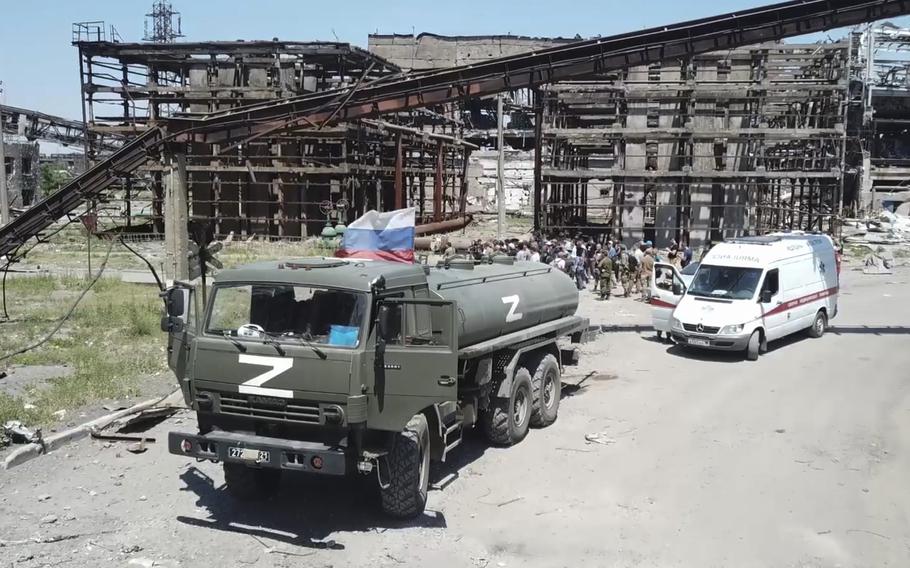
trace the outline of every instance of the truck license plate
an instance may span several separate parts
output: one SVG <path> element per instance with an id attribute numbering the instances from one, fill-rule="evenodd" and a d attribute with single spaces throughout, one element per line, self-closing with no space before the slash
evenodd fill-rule
<path id="1" fill-rule="evenodd" d="M 247 461 L 251 461 L 257 463 L 268 463 L 270 460 L 270 452 L 266 451 L 249 448 L 229 447 L 229 457 L 235 459 L 239 459 Z"/>
<path id="2" fill-rule="evenodd" d="M 707 347 L 710 346 L 710 341 L 705 339 L 692 338 L 688 341 L 690 345 L 697 346 Z"/>

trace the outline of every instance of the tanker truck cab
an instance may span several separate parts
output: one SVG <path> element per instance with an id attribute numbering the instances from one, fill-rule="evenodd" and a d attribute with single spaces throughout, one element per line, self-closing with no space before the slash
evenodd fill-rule
<path id="1" fill-rule="evenodd" d="M 749 360 L 755 360 L 767 347 L 768 342 L 804 330 L 814 337 L 821 337 L 831 319 L 837 315 L 838 274 L 833 241 L 825 234 L 783 233 L 757 237 L 744 237 L 718 244 L 707 254 L 672 314 L 671 321 L 672 336 L 680 346 L 744 352 Z"/>
<path id="2" fill-rule="evenodd" d="M 515 443 L 514 386 L 524 395 L 524 436 L 543 395 L 531 385 L 540 364 L 549 375 L 537 385 L 557 385 L 560 372 L 556 336 L 579 332 L 587 323 L 576 316 L 565 318 L 576 306 L 556 295 L 553 309 L 545 307 L 546 294 L 556 291 L 543 275 L 500 265 L 474 271 L 377 261 L 312 258 L 290 261 L 269 261 L 222 271 L 216 277 L 204 314 L 193 322 L 189 309 L 195 300 L 190 288 L 179 284 L 163 293 L 167 312 L 161 327 L 169 333 L 170 366 L 177 376 L 187 403 L 197 413 L 198 433 L 170 432 L 170 453 L 223 463 L 227 492 L 240 499 L 272 496 L 283 473 L 294 471 L 314 475 L 375 475 L 385 513 L 406 518 L 421 513 L 426 505 L 430 460 L 442 461 L 460 443 L 463 428 L 508 417 L 494 428 L 503 443 Z M 498 312 L 488 320 L 479 295 L 472 307 L 468 299 L 480 291 L 476 283 L 491 282 L 486 288 L 509 299 L 491 304 Z M 539 291 L 524 293 L 515 284 L 536 274 Z M 497 366 L 494 357 L 505 352 L 510 356 Z M 559 284 L 572 285 L 561 273 Z M 544 353 L 553 355 L 543 364 Z"/>

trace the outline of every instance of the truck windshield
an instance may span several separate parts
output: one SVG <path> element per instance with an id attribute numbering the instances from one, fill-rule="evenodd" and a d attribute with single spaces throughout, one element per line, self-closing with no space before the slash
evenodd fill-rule
<path id="1" fill-rule="evenodd" d="M 215 287 L 211 311 L 206 327 L 207 333 L 237 337 L 257 337 L 263 334 L 290 342 L 302 339 L 307 342 L 342 347 L 356 347 L 359 343 L 361 330 L 367 306 L 366 294 L 361 293 L 303 286 L 268 284 L 249 285 L 221 285 Z"/>
<path id="2" fill-rule="evenodd" d="M 755 268 L 732 267 L 708 265 L 702 264 L 688 290 L 687 294 L 694 296 L 720 298 L 738 300 L 745 300 L 753 297 L 761 276 L 762 270 Z"/>

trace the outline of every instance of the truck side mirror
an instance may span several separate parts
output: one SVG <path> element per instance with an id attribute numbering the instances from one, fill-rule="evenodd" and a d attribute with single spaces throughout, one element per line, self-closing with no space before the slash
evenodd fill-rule
<path id="1" fill-rule="evenodd" d="M 674 282 L 672 286 L 672 292 L 674 295 L 679 296 L 683 295 L 684 291 L 684 289 L 682 285 L 676 282 Z"/>
<path id="2" fill-rule="evenodd" d="M 771 290 L 763 289 L 760 294 L 760 303 L 771 303 L 773 295 Z"/>
<path id="3" fill-rule="evenodd" d="M 175 317 L 185 317 L 188 305 L 189 290 L 181 287 L 170 287 L 162 294 L 165 304 L 166 313 L 170 316 Z"/>
<path id="4" fill-rule="evenodd" d="M 165 315 L 161 321 L 161 330 L 169 333 L 182 331 L 188 319 L 190 292 L 187 288 L 175 286 L 168 289 L 161 294 L 165 304 Z"/>
<path id="5" fill-rule="evenodd" d="M 392 319 L 394 312 L 388 304 L 380 304 L 378 312 L 378 318 L 377 327 L 378 335 L 381 339 L 386 340 L 388 339 L 392 328 Z"/>

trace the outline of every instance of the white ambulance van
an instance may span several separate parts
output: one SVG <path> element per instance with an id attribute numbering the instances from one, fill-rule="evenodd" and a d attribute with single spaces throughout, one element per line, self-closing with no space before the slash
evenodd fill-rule
<path id="1" fill-rule="evenodd" d="M 677 344 L 688 347 L 744 352 L 749 360 L 756 360 L 769 342 L 806 329 L 812 337 L 822 337 L 830 319 L 836 317 L 839 285 L 839 267 L 832 239 L 826 235 L 801 233 L 782 233 L 758 237 L 738 238 L 718 244 L 704 257 L 694 277 L 688 285 L 672 266 L 660 264 L 665 284 L 652 287 L 652 318 L 665 330 L 667 326 Z"/>

